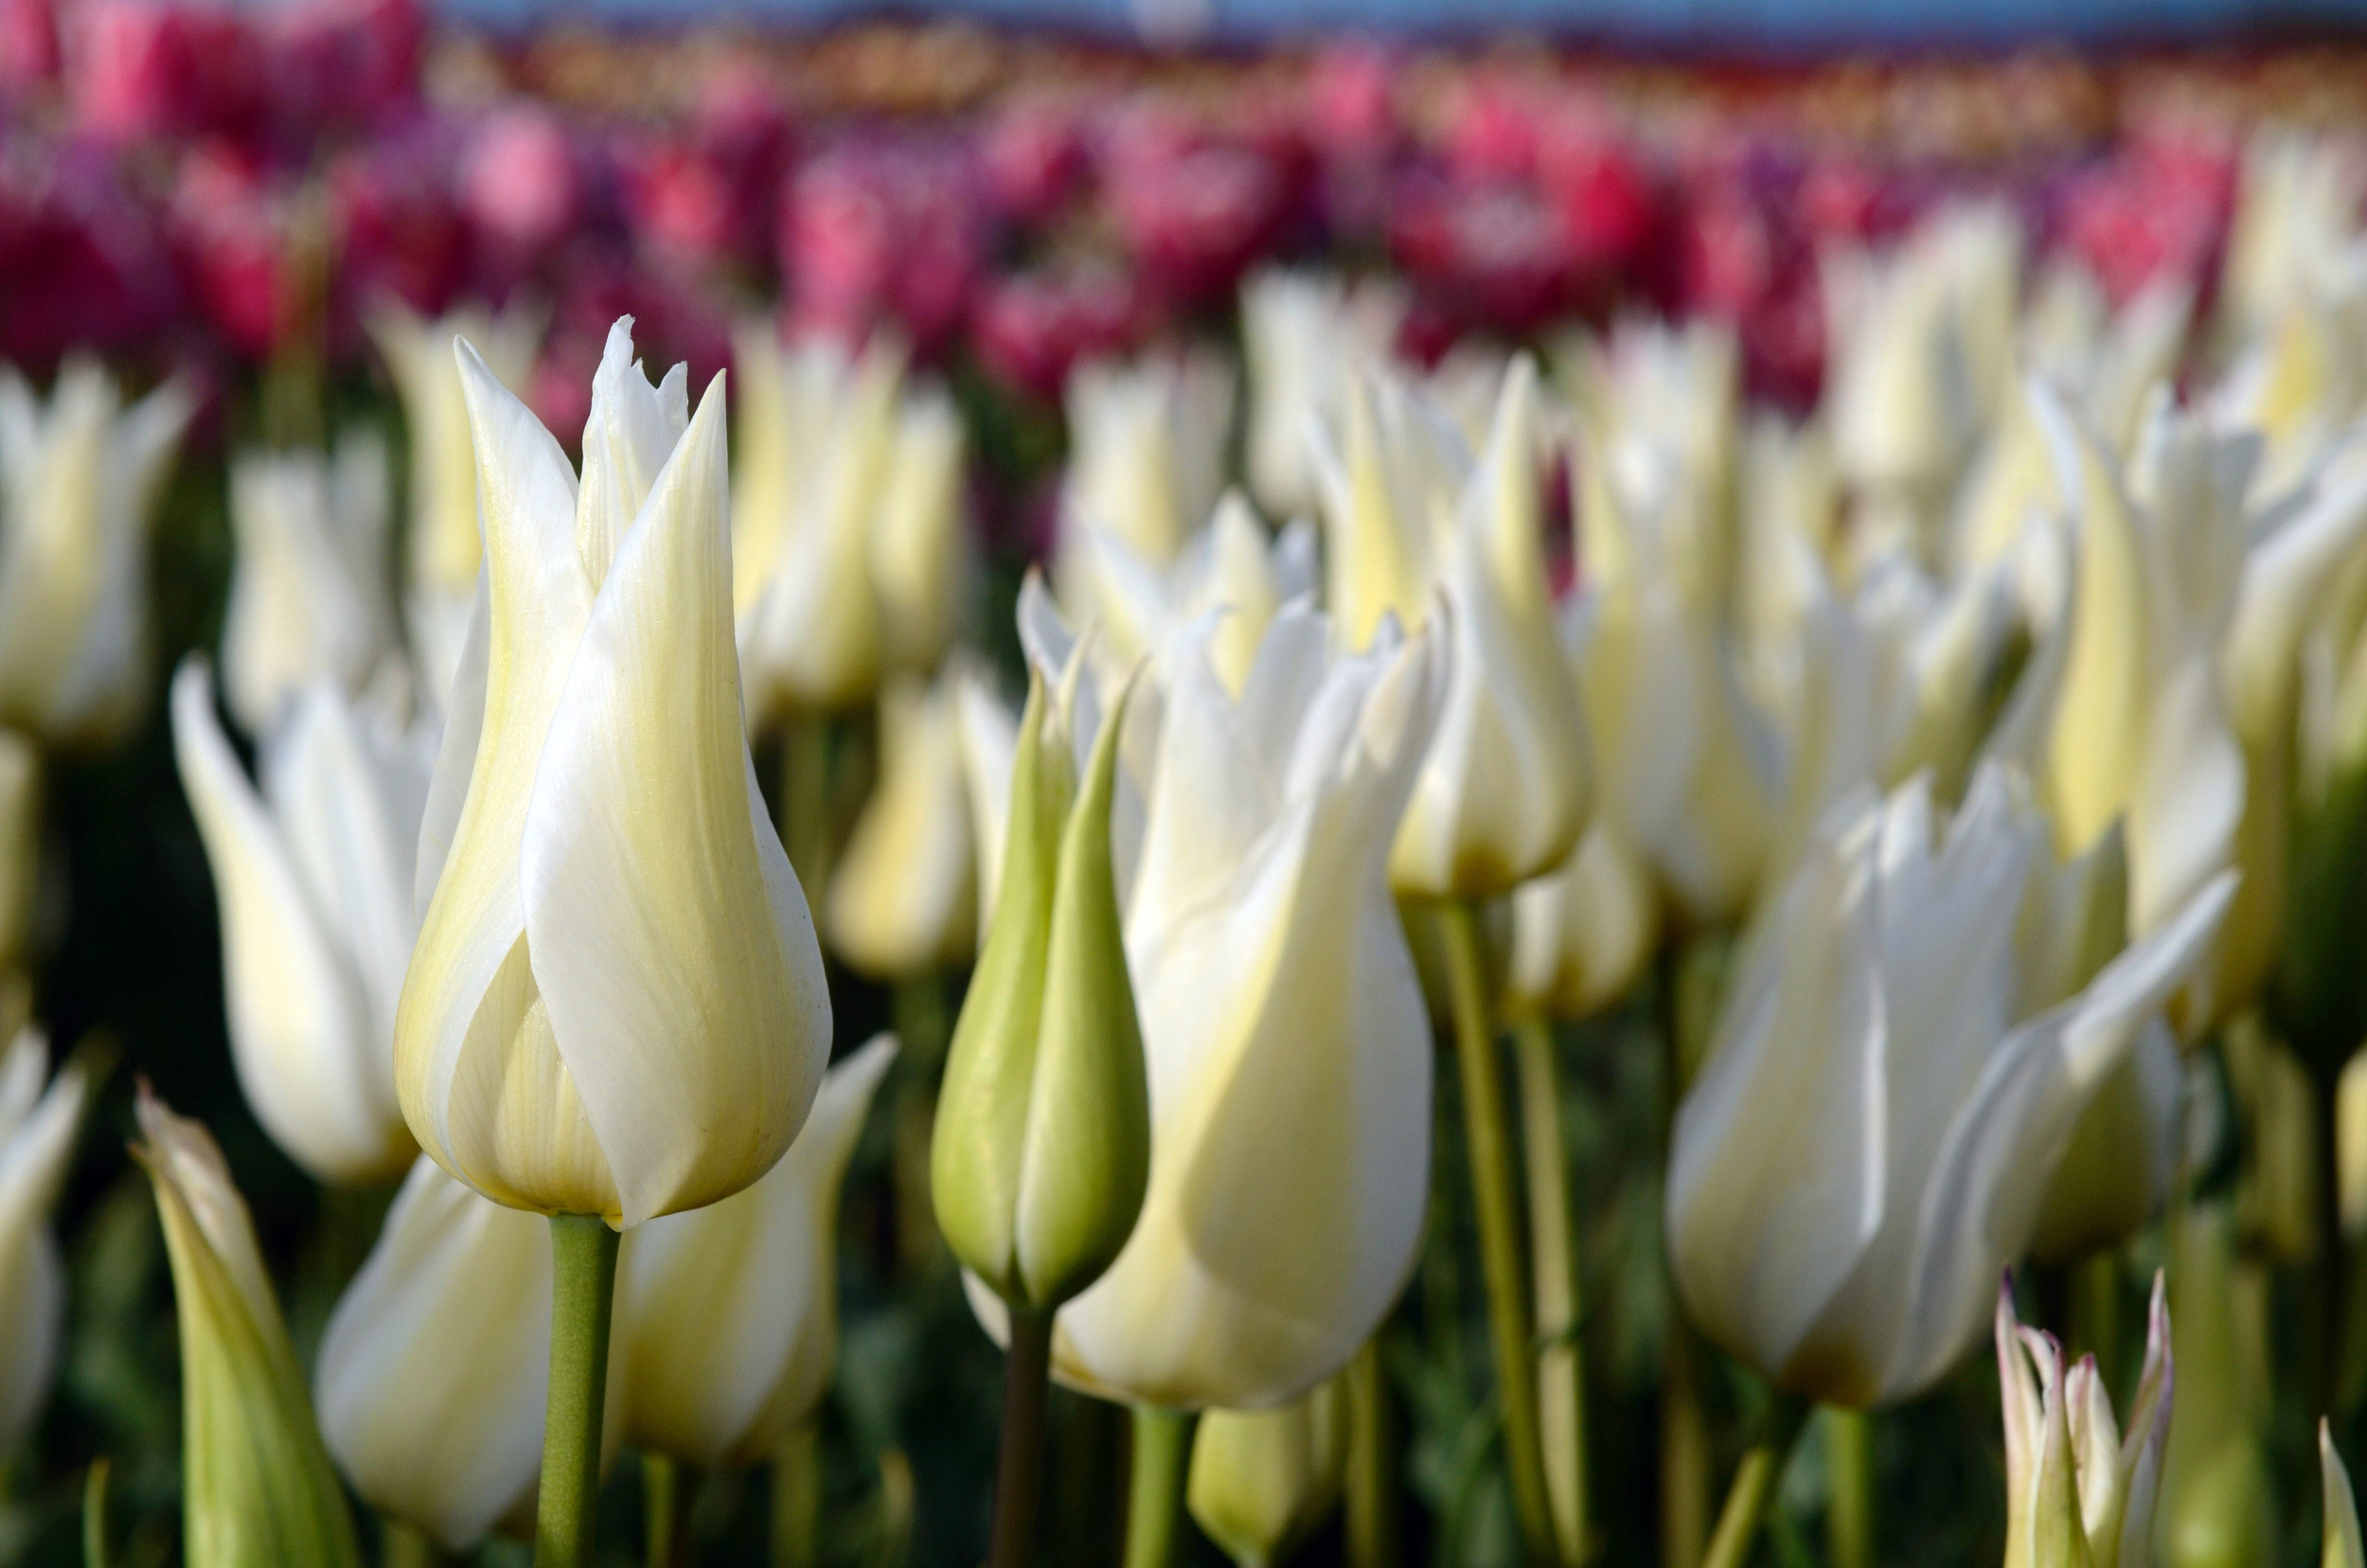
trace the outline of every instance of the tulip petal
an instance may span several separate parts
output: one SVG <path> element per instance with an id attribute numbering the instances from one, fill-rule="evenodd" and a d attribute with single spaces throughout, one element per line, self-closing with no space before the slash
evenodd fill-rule
<path id="1" fill-rule="evenodd" d="M 2223 872 L 2166 926 L 2130 947 L 2073 1001 L 2015 1029 L 1996 1047 L 1974 1091 L 1953 1121 L 1922 1189 L 1901 1334 L 1878 1392 L 1885 1400 L 1911 1396 L 1948 1369 L 1978 1325 L 1982 1283 L 2025 1247 L 2048 1182 L 2087 1100 L 2208 948 L 2234 893 L 2234 875 Z"/>
<path id="2" fill-rule="evenodd" d="M 790 1144 L 812 1099 L 828 1050 L 829 1007 L 811 921 L 785 854 L 760 803 L 743 735 L 732 623 L 722 385 L 719 375 L 615 555 L 550 722 L 525 820 L 519 862 L 530 961 L 560 1052 L 614 1177 L 622 1224 L 716 1201 L 758 1178 Z"/>
<path id="3" fill-rule="evenodd" d="M 225 996 L 235 1068 L 246 1101 L 276 1143 L 312 1173 L 326 1180 L 355 1180 L 401 1166 L 409 1140 L 395 1103 L 387 1042 L 351 953 L 336 945 L 327 912 L 317 901 L 279 829 L 247 780 L 215 718 L 209 669 L 193 657 L 175 675 L 170 698 L 176 755 L 183 783 L 212 867 L 222 929 Z M 407 956 L 407 939 L 391 949 Z"/>
<path id="4" fill-rule="evenodd" d="M 2348 1473 L 2332 1441 L 2329 1422 L 2322 1418 L 2319 1440 L 2322 1468 L 2323 1510 L 2324 1522 L 2322 1568 L 2367 1568 L 2367 1545 L 2363 1545 L 2356 1503 Z"/>
<path id="5" fill-rule="evenodd" d="M 804 1127 L 787 1153 L 760 1182 L 703 1209 L 659 1218 L 636 1229 L 626 1247 L 618 1279 L 618 1326 L 625 1344 L 626 1419 L 630 1441 L 702 1468 L 734 1468 L 762 1461 L 798 1423 L 810 1417 L 827 1388 L 836 1352 L 835 1239 L 839 1187 L 875 1091 L 898 1053 L 894 1038 L 881 1035 L 827 1073 Z"/>
<path id="6" fill-rule="evenodd" d="M 451 1551 L 472 1547 L 533 1486 L 540 1468 L 547 1379 L 552 1261 L 546 1225 L 540 1217 L 483 1199 L 423 1157 L 417 1161 L 388 1214 L 379 1242 L 332 1311 L 319 1348 L 312 1390 L 324 1438 L 342 1470 L 372 1506 L 428 1531 Z"/>
<path id="7" fill-rule="evenodd" d="M 687 427 L 686 365 L 676 364 L 659 387 L 651 387 L 632 351 L 631 315 L 613 323 L 593 383 L 591 407 L 583 436 L 583 460 L 577 518 L 577 541 L 587 578 L 597 589 L 666 461 Z"/>

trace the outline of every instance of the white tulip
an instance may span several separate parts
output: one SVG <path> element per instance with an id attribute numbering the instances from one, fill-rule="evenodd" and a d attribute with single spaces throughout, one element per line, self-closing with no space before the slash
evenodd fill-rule
<path id="1" fill-rule="evenodd" d="M 1435 633 L 1401 645 L 1388 635 L 1365 654 L 1327 653 L 1325 619 L 1303 605 L 1285 609 L 1269 632 L 1239 699 L 1229 694 L 1207 656 L 1212 629 L 1203 622 L 1174 654 L 1127 917 L 1127 944 L 1148 1063 L 1152 1134 L 1149 1185 L 1136 1227 L 1108 1272 L 1059 1313 L 1055 1370 L 1077 1385 L 1154 1405 L 1258 1408 L 1288 1400 L 1340 1370 L 1386 1312 L 1412 1268 L 1426 1207 L 1433 1045 L 1425 1007 L 1385 876 L 1388 844 L 1449 689 L 1449 645 Z"/>
<path id="2" fill-rule="evenodd" d="M 393 597 L 387 576 L 388 474 L 384 444 L 375 433 L 356 430 L 340 437 L 333 459 L 312 452 L 249 451 L 231 464 L 229 509 L 235 547 L 230 593 L 222 633 L 222 683 L 230 711 L 250 733 L 261 735 L 304 686 L 323 679 L 348 692 L 359 690 L 394 646 Z"/>
<path id="3" fill-rule="evenodd" d="M 1391 876 L 1399 893 L 1428 897 L 1498 895 L 1560 863 L 1575 847 L 1591 793 L 1588 743 L 1575 683 L 1558 643 L 1544 567 L 1535 429 L 1536 370 L 1523 357 L 1504 377 L 1486 449 L 1475 461 L 1457 434 L 1410 389 L 1378 377 L 1360 377 L 1349 392 L 1344 431 L 1316 442 L 1324 487 L 1329 608 L 1345 647 L 1366 647 L 1388 615 L 1418 630 L 1443 601 L 1445 633 L 1455 644 L 1446 704 L 1394 850 Z"/>
<path id="4" fill-rule="evenodd" d="M 1099 577 L 1089 542 L 1096 532 L 1110 535 L 1155 567 L 1172 561 L 1193 533 L 1209 518 L 1223 488 L 1225 447 L 1232 421 L 1235 374 L 1229 361 L 1212 350 L 1195 350 L 1126 362 L 1087 363 L 1072 371 L 1064 401 L 1071 442 L 1059 502 L 1059 543 L 1055 570 L 1061 601 L 1086 621 L 1101 614 Z"/>
<path id="5" fill-rule="evenodd" d="M 1317 476 L 1307 450 L 1311 428 L 1336 420 L 1351 366 L 1384 361 L 1407 303 L 1401 289 L 1370 280 L 1351 287 L 1326 273 L 1275 269 L 1259 273 L 1242 283 L 1240 306 L 1248 395 L 1244 462 L 1250 488 L 1261 505 L 1277 517 L 1311 514 L 1320 500 Z"/>
<path id="6" fill-rule="evenodd" d="M 2218 871 L 2234 863 L 2245 798 L 2245 758 L 2228 716 L 2218 660 L 2242 572 L 2248 529 L 2242 500 L 2258 444 L 2249 437 L 2220 436 L 2157 401 L 2126 470 L 2077 417 L 2056 408 L 2050 415 L 2067 504 L 2075 508 L 2075 561 L 2066 615 L 2036 654 L 1992 746 L 2027 766 L 2066 855 L 2082 853 L 2127 816 L 2131 932 L 2157 930 Z"/>
<path id="7" fill-rule="evenodd" d="M 616 1332 L 622 1344 L 625 1435 L 635 1445 L 704 1469 L 758 1464 L 819 1407 L 836 1363 L 835 1252 L 840 1185 L 875 1090 L 896 1057 L 896 1041 L 881 1035 L 827 1074 L 805 1127 L 786 1155 L 758 1183 L 713 1205 L 650 1221 L 634 1233 L 623 1253 L 617 1284 Z"/>
<path id="8" fill-rule="evenodd" d="M 2367 199 L 2367 169 L 2355 148 L 2333 137 L 2272 123 L 2256 130 L 2245 151 L 2218 288 L 2218 329 L 2226 343 L 2237 346 L 2269 333 L 2297 297 L 2308 292 L 2358 234 L 2362 199 Z"/>
<path id="9" fill-rule="evenodd" d="M 549 1361 L 553 1260 L 548 1226 L 535 1216 L 479 1197 L 421 1155 L 394 1201 L 375 1246 L 329 1315 L 315 1363 L 312 1398 L 329 1452 L 357 1492 L 374 1507 L 418 1529 L 454 1552 L 467 1550 L 522 1506 L 530 1514 L 541 1465 Z M 617 1441 L 622 1406 L 621 1345 L 613 1345 L 603 1434 L 609 1451 Z"/>
<path id="10" fill-rule="evenodd" d="M 170 380 L 127 408 L 114 381 L 96 361 L 70 356 L 61 368 L 46 406 L 16 369 L 0 365 L 0 719 L 55 744 L 105 744 L 122 737 L 147 701 L 149 531 L 151 512 L 195 399 L 182 383 Z"/>
<path id="11" fill-rule="evenodd" d="M 436 704 L 443 704 L 458 667 L 482 553 L 478 526 L 477 474 L 467 407 L 451 348 L 455 337 L 473 344 L 495 376 L 513 390 L 524 388 L 543 334 L 538 316 L 516 306 L 498 313 L 465 306 L 436 319 L 421 318 L 398 300 L 388 299 L 370 312 L 365 321 L 402 408 L 410 461 L 405 617 L 420 674 Z"/>
<path id="12" fill-rule="evenodd" d="M 1930 555 L 1941 508 L 1999 407 L 2009 383 L 2023 241 L 2018 219 L 2003 205 L 1964 203 L 1941 209 L 1888 258 L 1839 255 L 1826 267 L 1825 300 L 1832 339 L 1825 398 L 1841 470 L 1869 509 L 1860 526 L 1883 536 L 1900 536 L 1919 554 Z"/>
<path id="13" fill-rule="evenodd" d="M 27 1434 L 46 1399 L 56 1367 L 64 1324 L 64 1271 L 50 1225 L 50 1214 L 64 1182 L 89 1086 L 80 1066 L 72 1063 L 48 1081 L 48 1042 L 39 1030 L 27 1026 L 0 1057 L 0 1449 L 11 1449 Z"/>
<path id="14" fill-rule="evenodd" d="M 1707 1060 L 1677 1114 L 1665 1206 L 1674 1275 L 1692 1318 L 1710 1337 L 1785 1386 L 1855 1407 L 1907 1399 L 1945 1373 L 1975 1338 L 2000 1272 L 2027 1243 L 2052 1172 L 2092 1095 L 2206 952 L 2230 899 L 2233 877 L 2224 873 L 2062 1005 L 2025 1018 L 2017 1005 L 2030 963 L 2017 950 L 2031 880 L 2047 866 L 2046 825 L 2017 806 L 2005 775 L 1984 767 L 1955 818 L 1941 829 L 1926 780 L 1832 814 L 1749 938 Z"/>
<path id="15" fill-rule="evenodd" d="M 833 950 L 858 971 L 882 980 L 910 979 L 966 965 L 976 950 L 976 859 L 954 672 L 929 688 L 901 676 L 882 693 L 880 715 L 878 780 L 832 872 L 825 907 L 825 932 Z"/>
<path id="16" fill-rule="evenodd" d="M 247 779 L 215 716 L 209 670 L 194 656 L 184 662 L 171 686 L 171 718 L 181 777 L 213 871 L 222 935 L 225 1001 L 235 1070 L 248 1103 L 274 1142 L 316 1179 L 329 1184 L 388 1180 L 406 1167 L 417 1149 L 397 1100 L 393 1051 L 397 1007 L 418 928 L 411 880 L 436 749 L 432 731 L 401 729 L 321 682 L 302 689 L 259 748 L 260 789 Z"/>
<path id="17" fill-rule="evenodd" d="M 1166 648 L 1189 621 L 1213 612 L 1221 615 L 1211 653 L 1229 689 L 1239 691 L 1265 631 L 1284 602 L 1313 591 L 1317 582 L 1317 542 L 1311 525 L 1296 522 L 1271 536 L 1237 491 L 1226 493 L 1206 529 L 1194 537 L 1164 569 L 1146 559 L 1113 534 L 1095 533 L 1091 541 L 1100 592 L 1098 607 L 1110 654 L 1127 664 Z"/>
<path id="18" fill-rule="evenodd" d="M 960 419 L 942 390 L 907 386 L 903 351 L 892 342 L 876 342 L 858 358 L 818 340 L 784 348 L 769 324 L 753 324 L 734 340 L 740 398 L 736 429 L 740 462 L 732 526 L 739 640 L 752 720 L 761 723 L 786 708 L 837 709 L 868 702 L 887 671 L 932 671 L 952 639 L 970 577 L 962 493 L 965 449 Z"/>
<path id="19" fill-rule="evenodd" d="M 758 1179 L 790 1145 L 818 1085 L 829 1037 L 829 1000 L 806 903 L 758 793 L 744 736 L 734 632 L 721 378 L 689 418 L 684 367 L 652 388 L 632 357 L 629 319 L 613 330 L 594 391 L 580 487 L 558 443 L 463 344 L 458 349 L 480 467 L 488 566 L 421 829 L 418 887 L 428 896 L 394 1032 L 397 1093 L 415 1135 L 447 1170 L 498 1201 L 543 1212 L 604 1215 L 619 1226 L 717 1201 Z"/>
<path id="20" fill-rule="evenodd" d="M 1659 897 L 1646 867 L 1617 827 L 1599 815 L 1562 867 L 1521 885 L 1512 896 L 1513 942 L 1504 989 L 1509 1005 L 1548 1017 L 1584 1017 L 1610 1006 L 1628 993 L 1656 952 L 1660 932 Z"/>

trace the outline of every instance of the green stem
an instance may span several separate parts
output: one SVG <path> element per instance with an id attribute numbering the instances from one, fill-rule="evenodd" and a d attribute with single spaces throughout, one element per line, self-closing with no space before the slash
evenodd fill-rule
<path id="1" fill-rule="evenodd" d="M 674 1550 L 678 1515 L 679 1471 L 674 1460 L 665 1455 L 644 1450 L 641 1458 L 644 1497 L 645 1568 L 670 1568 L 676 1559 Z"/>
<path id="2" fill-rule="evenodd" d="M 1554 1518 L 1544 1478 L 1528 1294 L 1522 1254 L 1514 1166 L 1476 910 L 1467 902 L 1450 901 L 1438 910 L 1450 980 L 1468 1153 L 1477 1212 L 1507 1469 L 1526 1561 L 1539 1566 L 1557 1561 Z"/>
<path id="3" fill-rule="evenodd" d="M 930 1153 L 938 1089 L 950 1030 L 946 974 L 934 971 L 897 982 L 891 994 L 891 1012 L 901 1048 L 891 1077 L 893 1140 L 891 1165 L 898 1263 L 909 1274 L 920 1274 L 943 1252 L 943 1242 L 934 1221 Z"/>
<path id="4" fill-rule="evenodd" d="M 592 1559 L 602 1443 L 601 1437 L 619 1235 L 599 1216 L 558 1215 L 550 1219 L 554 1256 L 552 1330 L 543 1455 L 536 1524 L 535 1568 L 586 1568 Z"/>
<path id="5" fill-rule="evenodd" d="M 82 1524 L 84 1568 L 109 1568 L 106 1524 L 106 1497 L 111 1461 L 102 1456 L 94 1460 L 88 1469 L 84 1491 Z"/>
<path id="6" fill-rule="evenodd" d="M 1185 1414 L 1146 1405 L 1131 1406 L 1131 1457 L 1123 1562 L 1126 1568 L 1166 1568 L 1173 1561 L 1188 1447 L 1189 1418 Z"/>
<path id="7" fill-rule="evenodd" d="M 1827 1473 L 1827 1550 L 1830 1568 L 1875 1568 L 1875 1495 L 1869 1417 L 1864 1412 L 1829 1406 L 1821 1409 Z"/>
<path id="8" fill-rule="evenodd" d="M 1660 1391 L 1660 1514 L 1662 1568 L 1695 1568 L 1704 1550 L 1710 1528 L 1712 1447 L 1698 1386 L 1700 1352 L 1670 1282 L 1664 1280 L 1667 1292 L 1663 1376 Z M 1692 981 L 1701 966 L 1702 938 L 1686 945 L 1669 944 L 1663 949 L 1658 967 L 1657 990 L 1664 1073 L 1661 1159 L 1665 1163 L 1673 1138 L 1673 1117 L 1700 1053 L 1701 986 Z"/>
<path id="9" fill-rule="evenodd" d="M 1744 1457 L 1731 1484 L 1714 1534 L 1700 1568 L 1744 1568 L 1766 1514 L 1768 1506 L 1804 1422 L 1806 1407 L 1795 1399 L 1779 1395 L 1764 1434 Z"/>
<path id="10" fill-rule="evenodd" d="M 819 1435 L 810 1420 L 793 1429 L 774 1452 L 772 1467 L 770 1541 L 772 1568 L 811 1568 L 818 1562 L 821 1489 Z"/>
<path id="11" fill-rule="evenodd" d="M 1559 1559 L 1564 1568 L 1574 1568 L 1585 1559 L 1589 1531 L 1583 1352 L 1579 1334 L 1581 1299 L 1575 1221 L 1572 1212 L 1560 1116 L 1560 1096 L 1553 1033 L 1544 1020 L 1532 1014 L 1518 1019 L 1513 1026 L 1521 1106 L 1537 1322 L 1540 1444 Z"/>
<path id="12" fill-rule="evenodd" d="M 1692 1568 L 1700 1560 L 1709 1530 L 1711 1442 L 1698 1387 L 1700 1351 L 1682 1316 L 1674 1314 L 1666 1326 L 1661 1395 L 1660 1490 L 1663 1568 Z"/>
<path id="13" fill-rule="evenodd" d="M 2070 1325 L 2072 1346 L 2075 1352 L 2092 1355 L 2103 1376 L 2106 1392 L 2116 1396 L 2123 1391 L 2120 1326 L 2120 1260 L 2116 1251 L 2102 1249 L 2070 1265 Z"/>
<path id="14" fill-rule="evenodd" d="M 1053 1313 L 1014 1308 L 1010 1311 L 1004 1401 L 988 1568 L 1027 1568 L 1036 1561 L 1035 1540 L 1043 1465 Z"/>
<path id="15" fill-rule="evenodd" d="M 817 904 L 824 895 L 829 871 L 830 837 L 829 829 L 831 722 L 826 715 L 802 711 L 792 714 L 784 726 L 781 742 L 781 838 L 810 904 Z"/>
<path id="16" fill-rule="evenodd" d="M 437 1560 L 435 1546 L 423 1533 L 390 1518 L 383 1520 L 382 1560 L 385 1568 L 429 1568 Z"/>
<path id="17" fill-rule="evenodd" d="M 1359 1350 L 1346 1368 L 1346 1398 L 1350 1424 L 1345 1480 L 1345 1559 L 1348 1568 L 1397 1568 L 1397 1508 L 1396 1458 L 1387 1386 L 1377 1334 Z"/>

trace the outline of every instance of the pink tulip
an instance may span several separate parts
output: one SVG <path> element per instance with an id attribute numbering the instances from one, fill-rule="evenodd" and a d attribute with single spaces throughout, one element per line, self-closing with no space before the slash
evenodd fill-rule
<path id="1" fill-rule="evenodd" d="M 578 216 L 581 203 L 578 161 L 565 126 L 553 112 L 538 103 L 518 100 L 494 111 L 478 122 L 460 159 L 458 188 L 460 207 L 496 272 L 514 276 L 533 268 L 560 243 Z"/>
<path id="2" fill-rule="evenodd" d="M 1022 274 L 991 279 L 980 288 L 970 325 L 973 347 L 989 373 L 1015 389 L 1047 401 L 1058 397 L 1073 365 L 1080 360 L 1115 355 L 1133 346 L 1145 333 L 1148 312 L 1130 277 L 1106 271 L 1091 271 L 1066 276 Z"/>
<path id="3" fill-rule="evenodd" d="M 792 326 L 858 341 L 881 323 L 896 323 L 922 354 L 936 350 L 964 318 L 985 255 L 987 223 L 976 169 L 964 148 L 951 143 L 848 143 L 820 153 L 794 176 L 781 218 L 780 249 L 789 285 Z"/>

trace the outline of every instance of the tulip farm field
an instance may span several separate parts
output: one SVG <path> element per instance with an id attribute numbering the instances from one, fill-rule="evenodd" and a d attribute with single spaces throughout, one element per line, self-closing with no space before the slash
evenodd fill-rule
<path id="1" fill-rule="evenodd" d="M 1202 51 L 951 21 L 480 31 L 411 0 L 0 0 L 0 1568 L 2367 1568 L 2349 1470 L 2367 1452 L 2367 47 L 2344 33 L 2161 46 L 1698 56 L 1346 33 Z"/>

